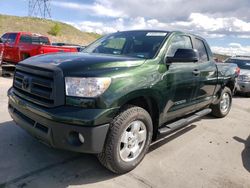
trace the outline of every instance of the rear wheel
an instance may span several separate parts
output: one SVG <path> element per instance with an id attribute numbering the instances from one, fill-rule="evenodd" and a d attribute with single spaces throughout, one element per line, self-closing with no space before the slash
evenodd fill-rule
<path id="1" fill-rule="evenodd" d="M 129 106 L 124 109 L 120 114 L 115 117 L 111 125 L 104 148 L 102 153 L 98 154 L 98 158 L 102 165 L 103 165 L 110 170 L 115 173 L 121 174 L 130 171 L 136 167 L 141 161 L 144 157 L 148 149 L 151 142 L 152 134 L 153 130 L 152 121 L 150 116 L 148 112 L 142 108 L 134 106 Z"/>
<path id="2" fill-rule="evenodd" d="M 220 100 L 218 104 L 215 104 L 211 106 L 212 112 L 212 116 L 213 114 L 216 118 L 217 117 L 221 118 L 226 116 L 229 112 L 231 108 L 232 102 L 232 93 L 230 89 L 226 87 L 225 87 L 222 92 L 221 95 Z"/>

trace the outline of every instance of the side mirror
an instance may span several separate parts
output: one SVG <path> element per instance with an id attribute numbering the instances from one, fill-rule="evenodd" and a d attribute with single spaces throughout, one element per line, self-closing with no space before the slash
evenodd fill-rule
<path id="1" fill-rule="evenodd" d="M 0 43 L 3 43 L 3 41 L 1 37 L 0 39 Z"/>
<path id="2" fill-rule="evenodd" d="M 175 63 L 192 62 L 198 62 L 199 58 L 197 51 L 198 50 L 190 49 L 177 49 L 177 50 L 174 55 L 173 57 L 167 57 L 167 62 L 165 63 L 171 63 L 175 62 Z"/>

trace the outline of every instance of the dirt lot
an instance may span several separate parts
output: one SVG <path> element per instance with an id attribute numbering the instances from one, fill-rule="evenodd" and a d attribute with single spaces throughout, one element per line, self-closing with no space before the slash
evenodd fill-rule
<path id="1" fill-rule="evenodd" d="M 11 119 L 7 111 L 7 99 L 6 95 L 7 89 L 12 85 L 12 78 L 0 78 L 0 184 L 0 188 L 7 187 L 18 187 L 22 188 L 31 187 L 39 187 L 43 188 L 56 187 L 100 187 L 105 188 L 116 187 L 126 187 L 130 188 L 139 187 L 188 187 L 192 188 L 197 187 L 229 187 L 234 188 L 243 187 L 250 188 L 250 98 L 234 97 L 232 110 L 228 117 L 219 120 L 209 116 L 163 139 L 152 145 L 149 152 L 141 164 L 133 171 L 127 174 L 121 176 L 117 176 L 104 169 L 98 162 L 94 155 L 80 154 L 52 149 L 38 142 L 17 126 Z"/>

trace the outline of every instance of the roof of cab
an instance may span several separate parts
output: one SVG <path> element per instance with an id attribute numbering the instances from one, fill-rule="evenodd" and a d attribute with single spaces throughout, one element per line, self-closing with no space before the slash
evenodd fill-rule
<path id="1" fill-rule="evenodd" d="M 132 30 L 122 31 L 118 31 L 119 33 L 126 32 L 164 32 L 169 34 L 176 33 L 185 34 L 183 35 L 187 34 L 185 35 L 190 35 L 194 37 L 196 37 L 200 39 L 205 40 L 204 38 L 198 35 L 182 31 L 177 31 L 179 30 L 173 31 L 164 30 L 150 29 L 151 30 L 146 29 L 142 30 L 144 29 L 140 30 Z"/>
<path id="2" fill-rule="evenodd" d="M 8 32 L 5 34 L 23 34 L 35 36 L 42 36 L 46 37 L 46 36 L 36 33 L 29 32 L 25 32 L 21 31 L 22 32 Z"/>

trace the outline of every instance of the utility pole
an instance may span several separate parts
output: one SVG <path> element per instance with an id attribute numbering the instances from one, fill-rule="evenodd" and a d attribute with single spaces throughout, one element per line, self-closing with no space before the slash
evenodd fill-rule
<path id="1" fill-rule="evenodd" d="M 51 17 L 50 0 L 29 0 L 28 8 L 29 6 L 28 15 L 30 17 L 37 17 L 45 19 L 47 18 L 51 18 Z"/>

